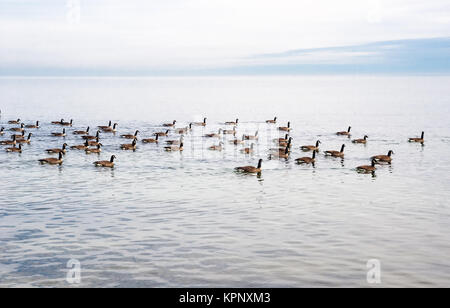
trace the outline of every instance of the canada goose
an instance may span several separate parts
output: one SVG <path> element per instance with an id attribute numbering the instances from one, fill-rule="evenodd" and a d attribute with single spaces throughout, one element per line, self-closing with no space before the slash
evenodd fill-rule
<path id="1" fill-rule="evenodd" d="M 54 132 L 50 134 L 52 134 L 52 136 L 57 137 L 66 137 L 66 132 L 65 127 L 62 132 L 63 133 L 58 133 Z"/>
<path id="2" fill-rule="evenodd" d="M 113 127 L 112 126 L 112 121 L 109 121 L 109 122 L 108 126 L 97 126 L 97 128 L 103 130 L 109 128 Z"/>
<path id="3" fill-rule="evenodd" d="M 386 163 L 391 164 L 392 160 L 391 154 L 396 154 L 391 150 L 390 150 L 387 155 L 379 155 L 371 157 L 372 160 L 376 160 L 377 163 L 385 162 Z"/>
<path id="4" fill-rule="evenodd" d="M 267 120 L 266 123 L 271 124 L 276 124 L 277 120 L 277 116 L 276 118 L 275 116 L 273 120 Z"/>
<path id="5" fill-rule="evenodd" d="M 161 126 L 165 127 L 174 127 L 176 123 L 176 120 L 175 120 L 171 123 L 166 123 Z"/>
<path id="6" fill-rule="evenodd" d="M 210 138 L 220 138 L 221 136 L 222 131 L 221 127 L 218 131 L 218 133 L 213 133 L 207 134 L 203 137 Z"/>
<path id="7" fill-rule="evenodd" d="M 11 128 L 10 131 L 17 132 L 23 132 L 24 130 L 25 125 L 22 123 L 20 126 L 20 127 Z"/>
<path id="8" fill-rule="evenodd" d="M 12 140 L 6 140 L 0 141 L 0 145 L 15 145 L 17 144 L 16 139 L 16 138 L 14 135 Z"/>
<path id="9" fill-rule="evenodd" d="M 222 142 L 220 142 L 219 145 L 215 145 L 211 146 L 208 148 L 209 150 L 218 151 L 222 151 L 223 149 L 223 147 L 224 143 Z"/>
<path id="10" fill-rule="evenodd" d="M 351 136 L 350 132 L 352 127 L 350 126 L 349 126 L 347 131 L 345 131 L 337 132 L 336 134 L 340 136 Z"/>
<path id="11" fill-rule="evenodd" d="M 69 148 L 76 150 L 84 150 L 88 148 L 89 144 L 88 145 L 88 141 L 87 139 L 84 145 L 80 145 L 72 146 Z"/>
<path id="12" fill-rule="evenodd" d="M 94 165 L 97 167 L 114 168 L 114 159 L 116 159 L 116 156 L 114 155 L 112 155 L 110 160 L 102 160 L 94 162 Z"/>
<path id="13" fill-rule="evenodd" d="M 114 123 L 113 127 L 108 127 L 103 129 L 102 128 L 103 132 L 109 133 L 113 133 L 117 132 L 117 129 L 118 123 Z"/>
<path id="14" fill-rule="evenodd" d="M 95 136 L 88 135 L 84 136 L 81 136 L 82 139 L 87 140 L 99 139 L 100 133 L 100 131 L 98 130 Z"/>
<path id="15" fill-rule="evenodd" d="M 367 142 L 368 137 L 366 134 L 363 139 L 358 139 L 352 140 L 352 143 L 359 144 L 366 144 Z"/>
<path id="16" fill-rule="evenodd" d="M 62 121 L 61 126 L 68 126 L 72 127 L 73 123 L 73 121 L 71 118 L 70 122 L 63 122 Z"/>
<path id="17" fill-rule="evenodd" d="M 130 150 L 135 151 L 137 147 L 136 144 L 137 142 L 135 138 L 131 144 L 123 144 L 119 147 L 123 150 Z"/>
<path id="18" fill-rule="evenodd" d="M 136 130 L 134 135 L 130 134 L 121 135 L 121 138 L 130 139 L 137 139 L 137 136 L 139 132 L 139 130 Z"/>
<path id="19" fill-rule="evenodd" d="M 296 159 L 296 162 L 300 164 L 314 164 L 315 162 L 316 155 L 316 151 L 313 151 L 312 157 L 304 157 Z"/>
<path id="20" fill-rule="evenodd" d="M 340 151 L 325 151 L 325 155 L 328 156 L 343 158 L 344 156 L 344 154 L 345 144 L 343 144 Z"/>
<path id="21" fill-rule="evenodd" d="M 42 164 L 58 165 L 62 165 L 63 161 L 63 153 L 60 152 L 59 155 L 58 159 L 54 158 L 49 158 L 41 159 L 38 161 Z"/>
<path id="22" fill-rule="evenodd" d="M 282 147 L 283 148 L 287 146 L 290 148 L 292 143 L 293 138 L 291 137 L 290 136 L 287 142 L 279 142 L 279 147 Z"/>
<path id="23" fill-rule="evenodd" d="M 180 134 L 187 134 L 190 129 L 191 131 L 192 127 L 192 123 L 190 123 L 189 126 L 188 126 L 184 128 L 180 128 L 175 130 L 175 133 Z"/>
<path id="24" fill-rule="evenodd" d="M 88 135 L 90 130 L 90 127 L 86 127 L 88 128 L 84 131 L 74 131 L 73 134 L 76 135 Z"/>
<path id="25" fill-rule="evenodd" d="M 245 154 L 250 154 L 254 152 L 254 145 L 252 142 L 251 146 L 243 149 L 241 149 L 241 152 Z"/>
<path id="26" fill-rule="evenodd" d="M 52 154 L 57 154 L 62 153 L 64 156 L 66 153 L 66 149 L 67 145 L 68 144 L 64 143 L 61 149 L 56 148 L 54 149 L 49 149 L 45 150 L 47 153 Z"/>
<path id="27" fill-rule="evenodd" d="M 172 146 L 166 146 L 164 149 L 167 151 L 171 152 L 178 151 L 183 151 L 184 149 L 184 145 L 182 141 L 179 146 L 174 145 Z"/>
<path id="28" fill-rule="evenodd" d="M 34 135 L 31 133 L 29 133 L 27 139 L 23 139 L 23 138 L 15 140 L 18 142 L 16 143 L 23 144 L 30 144 L 31 142 L 31 137 Z"/>
<path id="29" fill-rule="evenodd" d="M 88 141 L 88 145 L 91 146 L 96 146 L 100 144 L 98 136 L 97 138 L 96 136 L 95 140 Z"/>
<path id="30" fill-rule="evenodd" d="M 286 134 L 284 138 L 280 138 L 274 139 L 274 142 L 280 143 L 285 142 L 287 142 L 289 137 L 289 134 Z"/>
<path id="31" fill-rule="evenodd" d="M 166 132 L 160 132 L 154 133 L 154 136 L 158 136 L 163 137 L 168 136 L 169 132 L 169 130 L 164 131 Z"/>
<path id="32" fill-rule="evenodd" d="M 143 139 L 142 142 L 145 143 L 158 143 L 159 135 L 156 135 L 156 138 L 152 139 L 154 138 Z"/>
<path id="33" fill-rule="evenodd" d="M 102 144 L 98 144 L 96 148 L 86 148 L 85 151 L 86 154 L 100 154 L 102 150 L 101 149 Z"/>
<path id="34" fill-rule="evenodd" d="M 309 145 L 301 146 L 301 150 L 306 152 L 309 151 L 317 151 L 318 153 L 319 149 L 319 144 L 321 144 L 321 141 L 319 140 L 318 139 L 315 146 L 313 145 Z"/>
<path id="35" fill-rule="evenodd" d="M 367 173 L 376 171 L 377 168 L 375 167 L 376 161 L 377 160 L 373 159 L 372 158 L 371 165 L 369 165 L 359 166 L 355 169 L 360 172 L 364 172 Z"/>
<path id="36" fill-rule="evenodd" d="M 59 120 L 61 121 L 52 121 L 51 124 L 56 125 L 62 125 L 60 124 L 64 123 L 64 119 Z"/>
<path id="37" fill-rule="evenodd" d="M 25 138 L 25 130 L 24 132 L 23 130 L 21 134 L 12 134 L 11 137 L 12 140 L 13 136 L 17 137 L 16 138 L 16 140 L 23 139 Z"/>
<path id="38" fill-rule="evenodd" d="M 8 121 L 8 124 L 16 124 L 17 125 L 21 123 L 21 119 L 17 119 L 17 120 Z"/>
<path id="39" fill-rule="evenodd" d="M 3 127 L 1 127 L 0 132 L 0 136 L 3 136 L 4 134 L 4 132 L 5 128 Z"/>
<path id="40" fill-rule="evenodd" d="M 222 130 L 222 133 L 225 135 L 235 135 L 236 133 L 236 127 L 233 127 L 233 130 Z"/>
<path id="41" fill-rule="evenodd" d="M 422 143 L 423 145 L 424 141 L 424 134 L 425 134 L 423 131 L 420 138 L 409 138 L 409 142 L 420 143 Z"/>
<path id="42" fill-rule="evenodd" d="M 281 148 L 277 150 L 276 148 L 275 151 L 277 152 L 270 154 L 269 155 L 269 159 L 276 158 L 283 158 L 288 159 L 290 155 L 290 151 L 289 146 L 287 146 L 283 149 Z"/>
<path id="43" fill-rule="evenodd" d="M 236 171 L 246 173 L 260 173 L 262 170 L 262 164 L 263 160 L 261 159 L 259 159 L 258 166 L 256 167 L 251 166 L 247 166 L 239 167 L 235 168 Z"/>
<path id="44" fill-rule="evenodd" d="M 231 140 L 230 143 L 236 145 L 244 144 L 245 142 L 245 135 L 243 135 L 241 140 L 237 139 Z"/>
<path id="45" fill-rule="evenodd" d="M 288 122 L 286 127 L 278 127 L 278 130 L 281 131 L 288 131 L 288 133 L 291 129 L 290 124 L 290 122 Z"/>
<path id="46" fill-rule="evenodd" d="M 116 158 L 116 156 L 114 155 L 112 155 L 110 161 L 97 161 L 93 163 L 96 167 L 100 167 L 113 168 L 114 166 L 114 161 Z"/>
<path id="47" fill-rule="evenodd" d="M 183 143 L 184 139 L 184 136 L 182 135 L 179 140 L 168 140 L 167 139 L 166 144 L 171 145 L 178 145 L 182 143 Z"/>
<path id="48" fill-rule="evenodd" d="M 237 125 L 239 121 L 239 119 L 234 120 L 236 121 L 231 121 L 223 123 L 226 125 Z"/>
<path id="49" fill-rule="evenodd" d="M 31 125 L 30 123 L 30 125 L 26 125 L 25 128 L 31 129 L 35 129 L 40 127 L 40 122 L 38 121 L 37 120 L 35 125 Z"/>
<path id="50" fill-rule="evenodd" d="M 23 145 L 19 144 L 19 147 L 14 147 L 8 148 L 7 147 L 6 152 L 18 153 L 22 153 L 22 146 Z"/>
<path id="51" fill-rule="evenodd" d="M 245 140 L 258 140 L 259 136 L 258 137 L 259 131 L 257 131 L 256 130 L 255 135 L 246 135 L 244 136 Z"/>
<path id="52" fill-rule="evenodd" d="M 192 124 L 195 126 L 206 126 L 206 124 L 207 118 L 205 118 L 204 117 L 203 122 L 193 122 Z"/>

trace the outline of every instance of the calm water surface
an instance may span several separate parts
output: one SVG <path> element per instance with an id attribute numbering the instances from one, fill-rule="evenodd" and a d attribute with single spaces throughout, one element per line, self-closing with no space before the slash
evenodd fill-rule
<path id="1" fill-rule="evenodd" d="M 390 287 L 417 286 L 450 286 L 449 188 L 450 178 L 450 77 L 322 77 L 218 78 L 43 78 L 0 78 L 1 125 L 9 129 L 8 120 L 20 118 L 27 124 L 40 120 L 43 126 L 35 131 L 31 145 L 25 145 L 23 154 L 8 154 L 0 147 L 0 287 L 23 286 L 66 287 L 67 260 L 78 259 L 82 268 L 82 286 L 122 287 L 149 286 L 243 287 L 366 286 L 366 264 L 369 259 L 379 259 L 382 267 L 382 285 Z M 83 143 L 71 131 L 108 124 L 109 119 L 119 123 L 119 135 L 139 129 L 143 138 L 162 130 L 161 124 L 177 119 L 179 128 L 208 116 L 208 126 L 196 128 L 186 136 L 184 153 L 166 153 L 161 145 L 139 145 L 136 153 L 119 151 L 119 144 L 128 142 L 114 135 L 102 134 L 103 152 L 100 156 L 68 151 L 63 166 L 40 166 L 36 159 L 48 157 L 44 149 Z M 238 117 L 237 137 L 259 131 L 260 137 L 253 155 L 245 155 L 225 138 L 224 152 L 208 152 L 207 147 L 220 141 L 202 138 L 203 134 L 213 132 Z M 264 121 L 278 115 L 280 125 L 292 124 L 293 152 L 290 160 L 268 160 L 269 149 L 275 146 L 271 140 L 280 136 L 274 125 L 267 125 Z M 316 167 L 295 165 L 294 158 L 311 155 L 298 150 L 300 145 L 315 143 L 318 138 L 322 141 L 321 150 L 338 150 L 343 143 L 347 145 L 345 161 L 327 158 L 320 153 Z M 375 176 L 355 173 L 355 166 L 369 163 L 369 156 L 386 153 L 392 149 L 396 152 L 392 166 L 380 167 Z M 256 164 L 259 158 L 264 158 L 262 177 L 238 175 L 232 169 L 237 166 Z M 49 137 L 50 133 L 62 130 L 48 122 L 61 119 L 75 119 L 65 139 Z M 370 137 L 367 145 L 354 145 L 346 138 L 336 136 L 334 132 L 346 129 L 351 124 L 354 138 Z M 96 169 L 91 162 L 109 157 L 116 153 L 117 164 L 114 170 Z M 423 129 L 426 133 L 426 146 L 406 143 L 407 138 L 419 135 Z M 172 133 L 167 139 L 178 139 Z"/>

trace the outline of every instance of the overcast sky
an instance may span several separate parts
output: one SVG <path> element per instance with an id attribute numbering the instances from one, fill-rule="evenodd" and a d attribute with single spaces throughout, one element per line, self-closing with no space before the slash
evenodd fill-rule
<path id="1" fill-rule="evenodd" d="M 450 37 L 450 1 L 445 0 L 284 0 L 59 0 L 0 0 L 0 74 L 48 74 L 52 72 L 86 72 L 92 75 L 99 72 L 118 73 L 128 71 L 141 71 L 152 72 L 165 71 L 186 72 L 198 70 L 210 71 L 234 68 L 288 64 L 328 65 L 364 63 L 368 57 L 373 64 L 375 54 L 379 58 L 388 56 L 378 46 L 373 50 L 366 44 L 376 42 Z M 299 58 L 298 53 L 294 56 L 286 51 L 308 49 L 308 55 Z M 328 48 L 342 46 L 367 46 L 362 50 Z M 392 43 L 389 48 L 402 47 Z M 446 46 L 441 52 L 449 52 Z"/>

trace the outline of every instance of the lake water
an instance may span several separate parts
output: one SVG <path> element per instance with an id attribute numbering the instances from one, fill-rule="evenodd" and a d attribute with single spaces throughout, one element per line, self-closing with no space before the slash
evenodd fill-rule
<path id="1" fill-rule="evenodd" d="M 104 287 L 301 287 L 373 286 L 367 282 L 367 260 L 378 259 L 381 264 L 381 287 L 450 287 L 450 186 L 450 77 L 372 77 L 315 76 L 309 77 L 117 78 L 0 78 L 1 125 L 10 128 L 6 121 L 19 118 L 27 124 L 40 120 L 42 124 L 21 155 L 8 153 L 0 146 L 0 287 L 24 286 L 43 287 L 99 286 Z M 141 139 L 164 129 L 159 125 L 177 119 L 177 128 L 202 119 L 208 116 L 208 126 L 195 128 L 185 136 L 183 153 L 165 153 L 163 143 L 156 145 L 138 143 L 137 152 L 121 152 L 118 145 L 128 142 L 117 136 L 139 130 Z M 40 166 L 36 160 L 49 156 L 44 149 L 84 143 L 71 131 L 108 124 L 109 120 L 119 123 L 117 135 L 102 134 L 103 152 L 100 156 L 69 150 L 62 166 Z M 207 147 L 220 141 L 203 139 L 203 134 L 214 132 L 236 118 L 240 119 L 236 135 L 260 133 L 254 154 L 246 156 L 226 138 L 224 152 L 207 151 Z M 322 141 L 321 150 L 338 150 L 343 143 L 347 145 L 345 160 L 326 158 L 320 152 L 315 167 L 295 165 L 294 158 L 311 155 L 299 150 L 300 145 L 313 144 L 318 138 Z M 275 146 L 271 140 L 281 136 L 275 128 L 291 121 L 293 142 L 292 157 L 288 160 L 268 160 L 269 149 Z M 371 155 L 386 154 L 389 149 L 395 152 L 392 166 L 381 166 L 374 175 L 356 173 L 355 166 L 369 164 Z M 66 281 L 67 263 L 72 258 L 81 263 L 81 285 L 71 285 Z M 75 120 L 65 139 L 50 137 L 50 133 L 62 130 L 48 123 L 62 118 Z M 233 167 L 256 164 L 259 158 L 264 159 L 262 176 L 236 174 Z M 370 137 L 367 145 L 354 145 L 347 138 L 335 136 L 336 131 L 346 130 L 351 125 L 354 138 Z M 112 156 L 117 155 L 116 167 L 112 170 L 95 168 L 91 162 Z M 407 143 L 408 137 L 419 136 L 423 129 L 427 133 L 425 146 Z M 279 119 L 278 125 L 268 125 L 264 121 L 275 116 Z M 178 139 L 172 133 L 167 139 Z"/>

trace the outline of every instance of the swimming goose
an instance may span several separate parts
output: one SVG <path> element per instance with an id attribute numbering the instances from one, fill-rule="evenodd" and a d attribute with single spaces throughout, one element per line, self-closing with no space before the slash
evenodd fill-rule
<path id="1" fill-rule="evenodd" d="M 241 149 L 241 152 L 245 154 L 250 154 L 254 152 L 254 145 L 252 142 L 251 146 L 243 149 Z"/>
<path id="2" fill-rule="evenodd" d="M 178 145 L 182 143 L 183 143 L 184 139 L 184 136 L 182 135 L 179 140 L 168 140 L 167 139 L 166 144 L 171 145 Z"/>
<path id="3" fill-rule="evenodd" d="M 288 159 L 290 155 L 290 150 L 289 146 L 285 146 L 287 147 L 283 149 L 280 148 L 277 152 L 270 154 L 269 155 L 269 159 L 276 158 L 283 158 Z M 275 150 L 276 152 L 276 149 Z"/>
<path id="4" fill-rule="evenodd" d="M 192 123 L 190 123 L 189 126 L 188 126 L 184 128 L 180 128 L 175 130 L 175 133 L 180 134 L 187 134 L 190 129 L 191 131 L 192 127 Z"/>
<path id="5" fill-rule="evenodd" d="M 222 130 L 222 133 L 225 135 L 235 135 L 236 133 L 236 127 L 233 127 L 233 130 Z"/>
<path id="6" fill-rule="evenodd" d="M 86 154 L 100 154 L 102 150 L 101 149 L 102 144 L 98 144 L 96 148 L 86 148 L 85 151 Z"/>
<path id="7" fill-rule="evenodd" d="M 30 125 L 26 125 L 25 128 L 31 129 L 35 129 L 40 127 L 39 123 L 40 124 L 39 120 L 38 122 L 37 120 L 35 125 L 31 125 L 30 123 Z"/>
<path id="8" fill-rule="evenodd" d="M 80 137 L 84 140 L 88 140 L 99 139 L 100 133 L 100 131 L 98 130 L 95 136 L 88 135 L 84 136 L 82 136 Z"/>
<path id="9" fill-rule="evenodd" d="M 285 142 L 287 142 L 289 138 L 289 134 L 286 134 L 284 138 L 280 138 L 274 139 L 274 142 L 280 143 Z"/>
<path id="10" fill-rule="evenodd" d="M 175 120 L 171 123 L 166 123 L 161 126 L 165 127 L 174 127 L 175 126 L 177 121 Z"/>
<path id="11" fill-rule="evenodd" d="M 65 127 L 62 132 L 63 133 L 58 133 L 54 132 L 50 134 L 52 134 L 52 136 L 57 137 L 66 137 L 66 132 Z"/>
<path id="12" fill-rule="evenodd" d="M 237 139 L 231 140 L 230 143 L 236 145 L 244 144 L 245 142 L 245 135 L 243 135 L 241 140 Z"/>
<path id="13" fill-rule="evenodd" d="M 239 119 L 234 120 L 236 121 L 231 121 L 223 123 L 226 125 L 235 125 L 236 127 L 237 123 L 238 125 Z"/>
<path id="14" fill-rule="evenodd" d="M 260 159 L 257 167 L 249 166 L 238 167 L 234 169 L 238 172 L 249 173 L 260 173 L 262 170 L 262 164 L 263 160 L 261 159 Z"/>
<path id="15" fill-rule="evenodd" d="M 423 131 L 420 138 L 409 138 L 409 142 L 420 143 L 422 143 L 423 145 L 424 141 L 424 134 L 425 134 Z"/>
<path id="16" fill-rule="evenodd" d="M 139 132 L 139 130 L 136 130 L 134 136 L 133 134 L 129 134 L 121 135 L 121 138 L 130 139 L 137 139 L 137 136 Z"/>
<path id="17" fill-rule="evenodd" d="M 315 146 L 313 145 L 307 145 L 301 146 L 301 150 L 306 152 L 309 151 L 317 151 L 318 153 L 319 149 L 319 144 L 321 144 L 321 141 L 319 140 L 318 139 Z"/>
<path id="18" fill-rule="evenodd" d="M 291 137 L 290 136 L 287 142 L 279 142 L 279 147 L 282 147 L 283 148 L 287 146 L 290 148 L 292 143 L 293 138 Z"/>
<path id="19" fill-rule="evenodd" d="M 266 120 L 266 123 L 271 124 L 276 124 L 277 120 L 277 116 L 276 118 L 275 116 L 273 120 Z"/>
<path id="20" fill-rule="evenodd" d="M 158 143 L 159 135 L 156 135 L 156 138 L 152 139 L 154 138 L 143 139 L 142 142 L 145 143 Z"/>
<path id="21" fill-rule="evenodd" d="M 336 135 L 343 136 L 349 136 L 349 137 L 351 136 L 350 132 L 352 127 L 350 126 L 349 126 L 347 131 L 345 131 L 337 132 Z"/>
<path id="22" fill-rule="evenodd" d="M 23 145 L 19 144 L 19 147 L 15 147 L 14 145 L 14 147 L 6 148 L 6 152 L 15 153 L 22 153 L 22 146 Z"/>
<path id="23" fill-rule="evenodd" d="M 59 125 L 64 126 L 68 126 L 72 127 L 73 124 L 73 120 L 71 118 L 70 122 L 61 122 L 61 124 Z"/>
<path id="24" fill-rule="evenodd" d="M 255 135 L 246 135 L 244 136 L 245 140 L 258 140 L 259 136 L 258 137 L 259 131 L 257 131 L 256 130 Z"/>
<path id="25" fill-rule="evenodd" d="M 4 134 L 4 132 L 5 128 L 3 127 L 1 127 L 0 132 L 0 136 L 3 136 Z"/>
<path id="26" fill-rule="evenodd" d="M 325 151 L 325 155 L 328 156 L 343 158 L 344 156 L 344 154 L 345 144 L 343 144 L 340 151 Z"/>
<path id="27" fill-rule="evenodd" d="M 218 131 L 218 133 L 213 133 L 207 134 L 203 137 L 210 138 L 220 138 L 221 136 L 222 131 L 221 127 Z"/>
<path id="28" fill-rule="evenodd" d="M 174 145 L 172 146 L 167 146 L 164 148 L 165 150 L 171 152 L 178 151 L 182 151 L 185 149 L 183 148 L 184 144 L 182 143 L 181 142 L 179 146 Z"/>
<path id="29" fill-rule="evenodd" d="M 152 134 L 155 136 L 165 137 L 168 136 L 169 132 L 169 130 L 164 131 L 166 132 L 159 132 Z"/>
<path id="30" fill-rule="evenodd" d="M 12 140 L 6 140 L 0 141 L 0 145 L 15 145 L 17 144 L 16 139 L 16 138 L 14 135 Z"/>
<path id="31" fill-rule="evenodd" d="M 130 150 L 135 151 L 137 147 L 137 141 L 135 138 L 131 144 L 123 144 L 119 147 L 123 150 Z"/>
<path id="32" fill-rule="evenodd" d="M 223 149 L 223 147 L 224 143 L 222 142 L 220 142 L 219 145 L 215 145 L 211 146 L 208 148 L 209 150 L 218 151 L 222 151 Z"/>
<path id="33" fill-rule="evenodd" d="M 113 127 L 111 127 L 103 128 L 102 131 L 108 133 L 113 133 L 117 132 L 117 129 L 118 123 L 114 123 Z"/>
<path id="34" fill-rule="evenodd" d="M 372 159 L 371 165 L 358 166 L 356 169 L 357 171 L 361 172 L 370 173 L 368 172 L 373 172 L 377 170 L 376 166 L 375 168 L 376 160 L 374 159 Z"/>
<path id="35" fill-rule="evenodd" d="M 286 127 L 278 127 L 278 130 L 281 131 L 285 131 L 289 132 L 291 130 L 290 123 L 291 122 L 288 122 Z"/>
<path id="36" fill-rule="evenodd" d="M 15 136 L 17 140 L 22 139 L 26 138 L 25 137 L 25 131 L 21 131 L 23 132 L 20 134 L 13 134 L 10 136 L 12 140 L 13 136 Z"/>
<path id="37" fill-rule="evenodd" d="M 88 145 L 91 146 L 98 146 L 100 144 L 99 140 L 99 136 L 98 138 L 97 136 L 95 140 L 88 141 Z"/>
<path id="38" fill-rule="evenodd" d="M 58 165 L 62 165 L 63 161 L 63 153 L 59 153 L 59 157 L 58 159 L 54 158 L 49 158 L 41 159 L 38 161 L 42 164 Z"/>
<path id="39" fill-rule="evenodd" d="M 207 118 L 204 118 L 203 122 L 193 122 L 192 124 L 195 126 L 206 126 L 206 124 Z"/>
<path id="40" fill-rule="evenodd" d="M 64 123 L 64 119 L 59 120 L 61 121 L 52 121 L 51 124 L 56 125 L 62 125 L 60 124 Z"/>
<path id="41" fill-rule="evenodd" d="M 112 121 L 109 121 L 109 122 L 108 126 L 97 126 L 97 128 L 101 130 L 109 128 L 113 127 L 112 126 Z"/>
<path id="42" fill-rule="evenodd" d="M 80 145 L 72 146 L 69 148 L 76 150 L 83 150 L 87 149 L 89 145 L 87 139 L 84 145 Z"/>
<path id="43" fill-rule="evenodd" d="M 313 151 L 312 157 L 304 157 L 296 159 L 296 162 L 299 164 L 314 164 L 315 162 L 316 155 L 316 151 Z"/>
<path id="44" fill-rule="evenodd" d="M 112 155 L 110 161 L 97 161 L 93 163 L 96 167 L 100 167 L 113 168 L 114 166 L 114 160 L 116 159 L 115 155 Z"/>
<path id="45" fill-rule="evenodd" d="M 16 143 L 23 144 L 30 144 L 31 142 L 31 137 L 34 135 L 31 133 L 29 133 L 27 139 L 23 139 L 23 138 L 15 140 L 18 142 Z"/>
<path id="46" fill-rule="evenodd" d="M 366 134 L 363 139 L 358 139 L 352 140 L 352 143 L 359 144 L 366 144 L 367 142 L 368 137 Z"/>
<path id="47" fill-rule="evenodd" d="M 73 134 L 76 135 L 88 135 L 90 130 L 90 127 L 86 127 L 88 128 L 84 131 L 74 131 Z"/>
<path id="48" fill-rule="evenodd" d="M 17 132 L 23 132 L 24 130 L 25 125 L 22 123 L 20 127 L 11 128 L 10 131 Z"/>
<path id="49" fill-rule="evenodd" d="M 8 124 L 16 124 L 17 125 L 21 123 L 21 119 L 17 119 L 17 120 L 8 121 Z"/>
<path id="50" fill-rule="evenodd" d="M 61 149 L 56 148 L 54 149 L 49 149 L 45 150 L 47 153 L 52 154 L 57 154 L 62 153 L 64 156 L 66 153 L 66 149 L 67 145 L 68 144 L 64 143 Z"/>
<path id="51" fill-rule="evenodd" d="M 377 163 L 381 163 L 382 162 L 386 163 L 391 164 L 392 160 L 392 159 L 391 155 L 395 153 L 391 150 L 390 150 L 387 155 L 378 155 L 371 157 L 372 160 L 376 160 Z"/>

